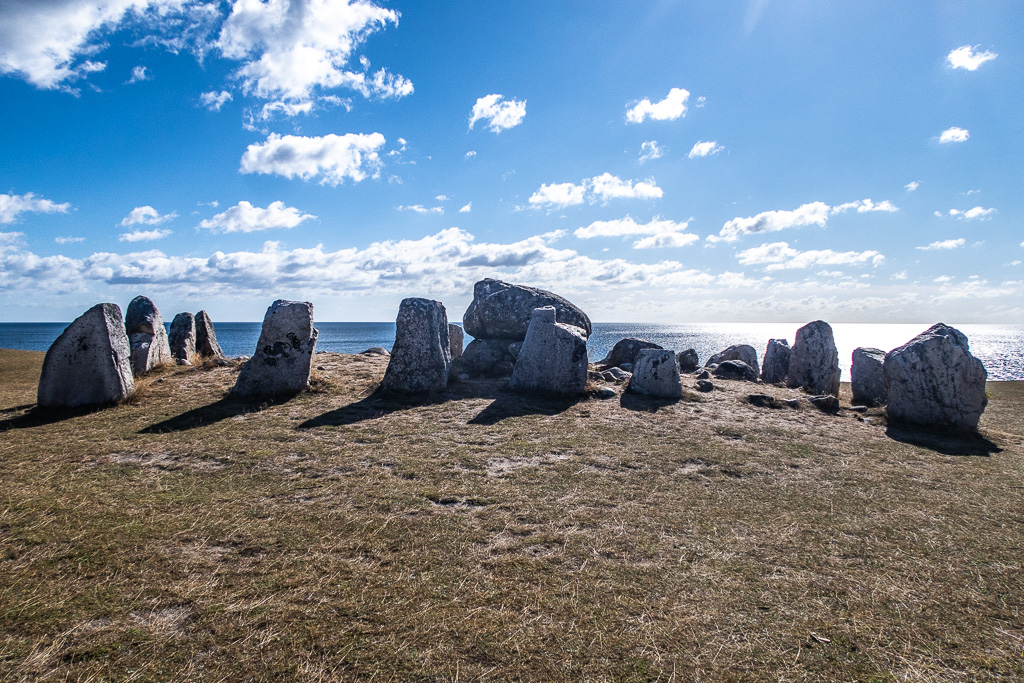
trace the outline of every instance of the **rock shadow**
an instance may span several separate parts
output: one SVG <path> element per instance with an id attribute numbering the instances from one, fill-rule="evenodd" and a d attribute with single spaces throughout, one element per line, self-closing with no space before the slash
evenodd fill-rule
<path id="1" fill-rule="evenodd" d="M 621 395 L 620 400 L 620 406 L 623 408 L 640 412 L 646 412 L 653 413 L 657 412 L 660 408 L 676 404 L 682 400 L 681 398 L 669 398 L 649 396 L 628 391 L 624 391 Z"/>
<path id="2" fill-rule="evenodd" d="M 446 394 L 422 395 L 404 395 L 385 392 L 378 389 L 368 396 L 357 401 L 314 417 L 298 425 L 298 429 L 310 429 L 329 426 L 345 426 L 380 418 L 390 414 L 421 406 L 432 405 L 447 402 L 450 397 Z"/>
<path id="3" fill-rule="evenodd" d="M 568 396 L 545 394 L 519 394 L 507 391 L 498 394 L 492 402 L 478 414 L 467 422 L 468 424 L 493 425 L 505 419 L 530 415 L 540 415 L 553 416 L 561 413 L 587 398 L 584 394 Z"/>
<path id="4" fill-rule="evenodd" d="M 945 455 L 987 457 L 1003 450 L 1000 446 L 977 432 L 958 432 L 903 423 L 889 422 L 885 434 L 893 440 L 934 451 Z"/>
<path id="5" fill-rule="evenodd" d="M 28 410 L 24 414 L 0 420 L 0 433 L 16 429 L 29 428 L 53 424 L 77 417 L 101 411 L 113 406 L 110 405 L 94 405 L 71 408 L 44 408 L 34 404 L 29 404 L 0 411 L 0 413 L 9 413 L 24 410 Z"/>
<path id="6" fill-rule="evenodd" d="M 287 402 L 293 396 L 285 396 L 261 400 L 240 398 L 229 394 L 213 403 L 199 407 L 139 430 L 138 434 L 148 434 L 165 433 L 185 431 L 209 425 L 244 414 L 260 411 L 265 408 Z"/>

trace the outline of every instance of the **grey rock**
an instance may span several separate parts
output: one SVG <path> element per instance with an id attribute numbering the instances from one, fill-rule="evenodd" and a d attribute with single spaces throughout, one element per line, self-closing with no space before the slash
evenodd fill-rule
<path id="1" fill-rule="evenodd" d="M 406 298 L 401 302 L 396 323 L 396 338 L 381 386 L 384 391 L 421 394 L 439 392 L 447 387 L 452 359 L 448 324 L 445 308 L 441 302 L 422 298 Z"/>
<path id="2" fill-rule="evenodd" d="M 464 331 L 476 339 L 508 339 L 512 341 L 524 341 L 531 319 L 532 310 L 552 305 L 556 310 L 556 321 L 583 329 L 585 337 L 589 337 L 592 329 L 590 320 L 582 310 L 562 297 L 547 291 L 526 286 L 509 284 L 498 280 L 487 278 L 476 283 L 474 287 L 474 297 L 463 318 Z"/>
<path id="3" fill-rule="evenodd" d="M 450 355 L 453 360 L 462 356 L 464 349 L 464 332 L 461 326 L 454 323 L 448 323 L 448 331 L 450 342 Z"/>
<path id="4" fill-rule="evenodd" d="M 190 364 L 195 354 L 196 333 L 194 317 L 191 313 L 183 312 L 175 315 L 172 321 L 168 337 L 172 357 L 180 363 Z"/>
<path id="5" fill-rule="evenodd" d="M 510 379 L 509 388 L 518 392 L 540 392 L 572 395 L 584 393 L 588 379 L 589 362 L 586 345 L 587 335 L 583 329 L 572 325 L 556 322 L 556 307 L 544 306 L 534 310 L 527 333 Z"/>
<path id="6" fill-rule="evenodd" d="M 699 366 L 699 359 L 697 351 L 692 348 L 690 348 L 677 354 L 677 356 L 679 367 L 681 373 L 694 372 Z"/>
<path id="7" fill-rule="evenodd" d="M 91 308 L 69 325 L 50 347 L 45 356 L 37 392 L 38 406 L 46 408 L 59 408 L 118 403 L 129 397 L 135 390 L 130 358 L 131 350 L 122 320 L 120 307 L 111 303 L 101 303 Z"/>
<path id="8" fill-rule="evenodd" d="M 629 382 L 630 391 L 646 395 L 665 398 L 680 398 L 682 394 L 682 386 L 677 362 L 674 351 L 662 349 L 645 348 L 639 350 L 634 365 L 634 371 Z"/>
<path id="9" fill-rule="evenodd" d="M 360 355 L 368 355 L 391 356 L 390 351 L 383 347 L 377 346 L 376 347 L 372 347 L 360 352 Z"/>
<path id="10" fill-rule="evenodd" d="M 466 363 L 467 372 L 473 376 L 482 377 L 491 377 L 508 376 L 511 372 L 511 368 L 515 360 L 509 353 L 509 346 L 515 341 L 511 339 L 474 339 L 465 348 L 462 359 Z"/>
<path id="11" fill-rule="evenodd" d="M 248 398 L 272 398 L 293 395 L 308 388 L 318 332 L 313 326 L 313 303 L 277 300 L 268 309 L 263 322 L 259 339 L 254 354 L 243 366 L 231 393 Z"/>
<path id="12" fill-rule="evenodd" d="M 817 395 L 827 394 L 838 397 L 840 377 L 838 354 L 831 327 L 826 322 L 818 320 L 810 323 L 798 329 L 791 354 L 789 370 L 786 381 L 790 388 L 800 387 L 809 393 Z"/>
<path id="13" fill-rule="evenodd" d="M 600 373 L 602 377 L 605 381 L 620 382 L 626 382 L 632 377 L 632 373 L 624 370 L 618 367 L 613 367 Z"/>
<path id="14" fill-rule="evenodd" d="M 716 377 L 722 379 L 748 381 L 752 382 L 757 380 L 757 371 L 745 362 L 740 360 L 726 360 L 717 364 L 712 374 Z"/>
<path id="15" fill-rule="evenodd" d="M 852 352 L 851 381 L 854 404 L 867 406 L 876 405 L 882 405 L 886 403 L 886 390 L 883 366 L 886 355 L 885 351 L 875 348 L 858 347 Z"/>
<path id="16" fill-rule="evenodd" d="M 777 408 L 779 405 L 776 401 L 775 397 L 765 394 L 750 394 L 748 397 L 748 402 L 752 405 L 759 407 Z"/>
<path id="17" fill-rule="evenodd" d="M 628 372 L 632 372 L 633 370 L 633 364 L 631 363 L 624 363 L 619 366 L 620 369 Z"/>
<path id="18" fill-rule="evenodd" d="M 649 341 L 636 338 L 625 338 L 616 343 L 606 358 L 598 363 L 604 369 L 608 369 L 614 367 L 620 367 L 623 363 L 631 365 L 635 363 L 638 353 L 643 349 L 661 349 L 664 347 Z"/>
<path id="19" fill-rule="evenodd" d="M 968 339 L 961 331 L 940 322 L 888 354 L 884 359 L 883 370 L 887 391 L 886 415 L 893 420 L 966 431 L 976 430 L 987 403 L 985 388 L 987 372 L 981 361 L 970 353 Z"/>
<path id="20" fill-rule="evenodd" d="M 698 380 L 705 380 L 710 379 L 711 375 L 710 371 L 705 369 L 695 375 Z"/>
<path id="21" fill-rule="evenodd" d="M 161 315 L 153 302 L 147 297 L 139 295 L 131 301 L 125 313 L 125 326 L 131 350 L 131 361 L 133 373 L 139 376 L 159 366 L 173 362 L 166 329 Z"/>
<path id="22" fill-rule="evenodd" d="M 196 354 L 204 358 L 224 359 L 224 354 L 217 340 L 214 326 L 210 317 L 205 310 L 201 310 L 195 315 L 196 335 Z"/>
<path id="23" fill-rule="evenodd" d="M 714 390 L 714 384 L 710 380 L 704 379 L 699 379 L 696 383 L 696 387 L 698 391 L 706 393 Z"/>
<path id="24" fill-rule="evenodd" d="M 791 355 L 791 349 L 787 340 L 783 339 L 769 339 L 763 361 L 761 372 L 761 380 L 768 384 L 776 384 L 785 383 L 789 370 Z"/>
<path id="25" fill-rule="evenodd" d="M 837 413 L 839 409 L 839 401 L 836 396 L 829 394 L 823 394 L 825 395 L 812 396 L 807 398 L 807 401 L 820 410 L 829 413 Z"/>
<path id="26" fill-rule="evenodd" d="M 613 388 L 609 387 L 603 387 L 598 389 L 596 393 L 596 397 L 600 399 L 611 399 L 617 396 L 616 392 Z"/>
<path id="27" fill-rule="evenodd" d="M 720 364 L 725 361 L 739 360 L 745 363 L 757 373 L 759 370 L 759 364 L 756 350 L 752 346 L 743 344 L 741 345 L 732 345 L 721 352 L 712 356 L 705 365 L 710 366 Z"/>
<path id="28" fill-rule="evenodd" d="M 795 409 L 800 409 L 800 403 L 798 399 L 783 399 L 783 404 L 790 408 Z"/>

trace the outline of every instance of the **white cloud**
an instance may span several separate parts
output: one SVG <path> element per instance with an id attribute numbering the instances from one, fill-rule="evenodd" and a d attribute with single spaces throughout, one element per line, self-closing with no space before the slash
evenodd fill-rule
<path id="1" fill-rule="evenodd" d="M 129 242 L 150 241 L 161 239 L 173 233 L 171 229 L 155 229 L 150 231 L 138 230 L 128 233 L 122 233 L 119 237 L 119 241 Z"/>
<path id="2" fill-rule="evenodd" d="M 634 123 L 642 123 L 647 117 L 656 120 L 675 120 L 685 115 L 687 108 L 685 104 L 690 94 L 687 90 L 680 88 L 672 88 L 663 100 L 653 104 L 647 97 L 638 102 L 627 110 L 626 115 L 627 122 Z"/>
<path id="3" fill-rule="evenodd" d="M 561 183 L 543 184 L 528 200 L 531 205 L 536 206 L 547 205 L 559 208 L 583 204 L 586 191 L 586 185 L 578 185 L 571 183 Z"/>
<path id="4" fill-rule="evenodd" d="M 404 206 L 406 205 L 397 206 L 395 210 L 402 211 L 411 211 L 421 215 L 434 214 L 443 214 L 444 210 L 442 206 L 430 207 L 425 207 L 420 204 Z"/>
<path id="5" fill-rule="evenodd" d="M 441 202 L 449 201 L 450 198 L 446 195 L 442 194 L 435 196 L 435 200 Z"/>
<path id="6" fill-rule="evenodd" d="M 642 142 L 639 158 L 639 163 L 643 163 L 646 161 L 656 159 L 664 156 L 665 150 L 655 141 L 651 140 Z"/>
<path id="7" fill-rule="evenodd" d="M 916 249 L 925 251 L 938 250 L 950 250 L 962 247 L 965 243 L 965 238 L 959 238 L 933 242 L 928 245 L 916 247 Z"/>
<path id="8" fill-rule="evenodd" d="M 23 195 L 0 194 L 0 224 L 10 224 L 15 222 L 22 213 L 67 213 L 71 207 L 70 203 L 58 203 L 39 197 L 30 192 Z"/>
<path id="9" fill-rule="evenodd" d="M 178 215 L 175 211 L 168 214 L 162 215 L 154 208 L 148 205 L 134 208 L 125 218 L 120 221 L 121 227 L 127 227 L 138 224 L 147 225 L 157 225 L 174 219 Z"/>
<path id="10" fill-rule="evenodd" d="M 947 62 L 951 68 L 961 68 L 971 71 L 977 70 L 983 63 L 995 59 L 998 55 L 992 51 L 975 52 L 976 46 L 965 45 L 951 51 L 947 56 Z"/>
<path id="11" fill-rule="evenodd" d="M 543 184 L 528 200 L 530 205 L 535 207 L 548 206 L 556 208 L 578 205 L 588 202 L 593 203 L 597 201 L 604 203 L 612 199 L 655 199 L 663 196 L 663 191 L 652 178 L 645 181 L 624 180 L 607 172 L 599 176 L 582 180 L 579 184 L 571 183 L 563 183 Z"/>
<path id="12" fill-rule="evenodd" d="M 948 275 L 944 276 L 941 276 L 934 278 L 933 282 L 941 284 L 947 283 L 953 281 L 953 277 Z"/>
<path id="13" fill-rule="evenodd" d="M 335 186 L 343 183 L 347 177 L 354 182 L 360 182 L 368 176 L 378 177 L 381 166 L 378 150 L 386 143 L 384 136 L 379 133 L 365 134 L 350 134 L 340 135 L 332 134 L 316 137 L 270 134 L 264 143 L 249 145 L 241 160 L 240 172 L 246 174 L 251 173 L 280 175 L 290 179 L 296 177 L 306 180 L 320 176 L 320 183 Z"/>
<path id="14" fill-rule="evenodd" d="M 845 203 L 834 207 L 831 210 L 832 214 L 837 214 L 844 213 L 851 209 L 856 209 L 856 213 L 862 213 L 878 211 L 891 213 L 900 210 L 888 200 L 877 203 L 868 198 L 858 201 Z"/>
<path id="15" fill-rule="evenodd" d="M 633 243 L 633 248 L 638 249 L 648 249 L 675 248 L 687 246 L 699 240 L 698 235 L 673 232 L 668 233 L 653 235 L 639 239 Z"/>
<path id="16" fill-rule="evenodd" d="M 203 106 L 212 111 L 219 111 L 223 105 L 233 99 L 230 92 L 223 90 L 218 92 L 216 91 L 203 92 L 200 96 L 200 101 Z"/>
<path id="17" fill-rule="evenodd" d="M 892 274 L 891 279 L 898 281 L 906 280 L 908 277 L 906 270 Z"/>
<path id="18" fill-rule="evenodd" d="M 85 241 L 85 237 L 66 236 L 68 237 L 60 236 L 55 238 L 55 242 L 58 244 L 68 244 L 77 243 Z"/>
<path id="19" fill-rule="evenodd" d="M 717 154 L 724 150 L 724 146 L 718 144 L 717 141 L 697 141 L 688 154 L 688 158 L 692 159 Z"/>
<path id="20" fill-rule="evenodd" d="M 959 220 L 984 220 L 990 218 L 992 214 L 996 213 L 996 208 L 985 208 L 977 206 L 967 210 L 950 209 L 948 213 Z"/>
<path id="21" fill-rule="evenodd" d="M 920 182 L 916 181 L 911 181 L 904 186 L 907 192 L 912 192 L 916 190 L 920 186 Z"/>
<path id="22" fill-rule="evenodd" d="M 842 204 L 833 207 L 820 201 L 804 204 L 794 210 L 773 210 L 763 212 L 751 217 L 738 217 L 726 222 L 718 235 L 710 235 L 706 238 L 708 242 L 729 241 L 736 241 L 740 236 L 770 232 L 815 224 L 824 227 L 831 216 L 844 213 L 854 208 L 857 213 L 876 212 L 895 212 L 899 209 L 888 200 L 875 203 L 870 198 Z"/>
<path id="23" fill-rule="evenodd" d="M 215 233 L 251 232 L 282 228 L 289 229 L 297 226 L 306 220 L 315 219 L 314 215 L 303 213 L 299 209 L 287 206 L 281 201 L 274 201 L 266 208 L 260 208 L 244 200 L 209 219 L 202 220 L 197 227 L 201 229 L 207 229 Z"/>
<path id="24" fill-rule="evenodd" d="M 950 127 L 942 132 L 939 138 L 939 143 L 946 144 L 957 142 L 963 142 L 969 139 L 969 131 L 965 129 L 957 127 Z"/>
<path id="25" fill-rule="evenodd" d="M 459 209 L 459 213 L 467 213 L 471 212 L 472 206 L 472 202 L 469 202 L 463 206 Z"/>
<path id="26" fill-rule="evenodd" d="M 125 84 L 130 84 L 153 79 L 147 67 L 139 65 L 133 68 L 129 79 Z"/>
<path id="27" fill-rule="evenodd" d="M 475 150 L 471 150 L 465 153 L 465 159 L 470 159 L 476 156 L 477 152 Z"/>
<path id="28" fill-rule="evenodd" d="M 492 132 L 499 133 L 503 130 L 517 126 L 522 122 L 526 114 L 526 100 L 519 100 L 511 99 L 504 101 L 504 96 L 499 94 L 490 94 L 478 99 L 474 104 L 469 121 L 469 128 L 472 129 L 477 121 L 489 121 L 489 128 Z"/>
<path id="29" fill-rule="evenodd" d="M 688 222 L 678 222 L 656 218 L 645 224 L 637 223 L 630 215 L 624 218 L 608 221 L 596 221 L 585 227 L 577 228 L 574 232 L 575 237 L 582 239 L 589 239 L 599 237 L 618 237 L 623 236 L 646 235 L 650 236 L 682 232 L 688 228 Z"/>
<path id="30" fill-rule="evenodd" d="M 884 256 L 875 250 L 838 252 L 829 249 L 801 251 L 791 248 L 786 241 L 761 245 L 739 252 L 736 256 L 742 265 L 759 265 L 766 264 L 765 270 L 772 271 L 794 269 L 803 269 L 814 266 L 837 265 L 868 265 L 877 266 L 884 262 Z"/>
<path id="31" fill-rule="evenodd" d="M 646 181 L 623 180 L 606 172 L 590 180 L 590 188 L 594 195 L 603 201 L 611 199 L 655 199 L 663 196 L 663 191 L 654 183 L 653 179 Z"/>

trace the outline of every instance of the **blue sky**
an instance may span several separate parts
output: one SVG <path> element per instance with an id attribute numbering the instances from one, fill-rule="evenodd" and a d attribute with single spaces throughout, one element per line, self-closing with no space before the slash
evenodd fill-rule
<path id="1" fill-rule="evenodd" d="M 276 297 L 314 301 L 319 320 L 390 320 L 406 296 L 435 297 L 459 320 L 477 280 L 487 276 L 548 288 L 575 300 L 597 321 L 692 322 L 728 321 L 951 322 L 1024 323 L 1024 5 L 1018 2 L 842 3 L 815 0 L 720 2 L 609 2 L 575 3 L 300 0 L 3 0 L 0 14 L 0 320 L 70 320 L 98 301 L 126 302 L 144 292 L 171 318 L 177 311 L 207 309 L 215 320 L 258 320 Z"/>

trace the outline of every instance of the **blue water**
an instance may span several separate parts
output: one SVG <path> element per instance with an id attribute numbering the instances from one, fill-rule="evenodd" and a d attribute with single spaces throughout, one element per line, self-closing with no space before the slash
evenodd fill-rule
<path id="1" fill-rule="evenodd" d="M 588 345 L 591 362 L 602 359 L 617 341 L 626 337 L 639 337 L 678 351 L 694 347 L 702 360 L 732 344 L 751 344 L 761 357 L 770 338 L 786 338 L 792 344 L 798 323 L 643 324 L 629 323 L 595 323 Z M 969 337 L 972 353 L 982 360 L 992 380 L 1024 380 L 1024 325 L 971 325 L 956 326 Z M 832 325 L 839 353 L 844 382 L 848 380 L 852 350 L 859 346 L 875 347 L 888 351 L 904 343 L 929 326 L 924 324 L 868 324 L 838 323 Z M 373 346 L 392 347 L 395 335 L 395 322 L 359 323 L 317 322 L 319 334 L 316 350 L 326 352 L 357 353 Z M 0 323 L 0 348 L 46 351 L 68 323 Z M 260 323 L 215 323 L 218 341 L 227 356 L 251 355 L 259 336 Z"/>

